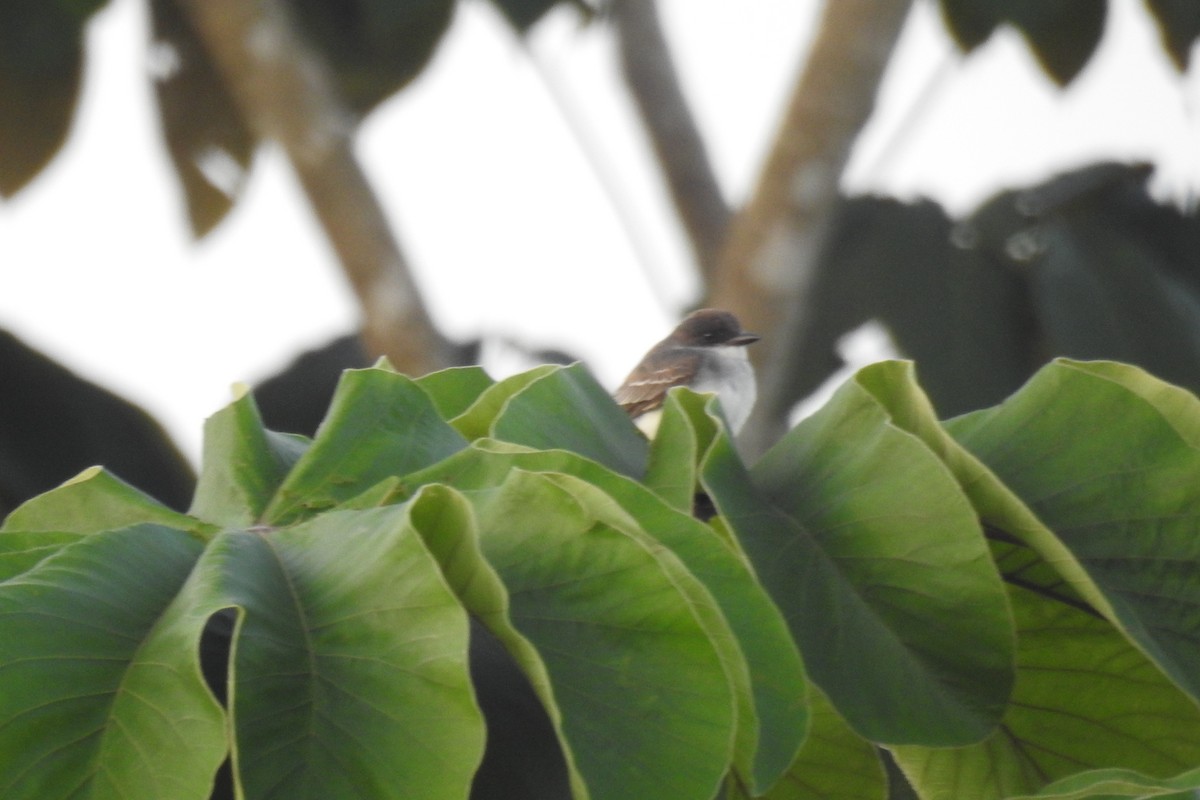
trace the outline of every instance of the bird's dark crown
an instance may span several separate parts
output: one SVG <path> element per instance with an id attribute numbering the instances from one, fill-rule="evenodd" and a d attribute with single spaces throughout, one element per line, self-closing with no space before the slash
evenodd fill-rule
<path id="1" fill-rule="evenodd" d="M 701 309 L 689 314 L 677 327 L 670 338 L 682 343 L 687 344 L 718 345 L 723 344 L 744 345 L 758 340 L 759 336 L 742 331 L 740 323 L 732 313 L 716 309 Z"/>

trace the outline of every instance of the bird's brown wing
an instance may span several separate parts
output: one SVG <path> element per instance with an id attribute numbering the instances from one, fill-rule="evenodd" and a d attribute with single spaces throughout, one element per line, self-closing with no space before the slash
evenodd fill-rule
<path id="1" fill-rule="evenodd" d="M 696 366 L 692 363 L 682 363 L 677 361 L 672 365 L 656 363 L 656 359 L 647 358 L 634 369 L 614 395 L 616 402 L 633 418 L 657 409 L 663 405 L 667 391 L 674 386 L 685 385 L 693 374 Z"/>

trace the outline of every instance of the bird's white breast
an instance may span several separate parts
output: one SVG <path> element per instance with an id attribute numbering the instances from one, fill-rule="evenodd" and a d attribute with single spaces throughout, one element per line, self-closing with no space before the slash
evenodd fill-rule
<path id="1" fill-rule="evenodd" d="M 710 354 L 710 359 L 697 377 L 692 387 L 696 392 L 712 392 L 718 395 L 725 416 L 733 433 L 738 432 L 748 418 L 755 402 L 757 393 L 755 375 L 745 347 L 715 347 Z"/>

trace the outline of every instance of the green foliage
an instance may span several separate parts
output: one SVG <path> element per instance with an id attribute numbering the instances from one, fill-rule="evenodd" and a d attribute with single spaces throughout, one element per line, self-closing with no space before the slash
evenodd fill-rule
<path id="1" fill-rule="evenodd" d="M 544 367 L 495 383 L 477 369 L 450 370 L 413 381 L 384 367 L 346 372 L 326 420 L 313 441 L 266 431 L 248 394 L 209 419 L 200 485 L 188 515 L 171 512 L 98 468 L 21 506 L 0 527 L 0 794 L 6 798 L 205 798 L 225 757 L 245 798 L 466 798 L 485 749 L 485 730 L 468 664 L 469 618 L 487 628 L 525 675 L 552 722 L 576 798 L 887 798 L 910 790 L 925 799 L 1149 797 L 1200 789 L 1200 574 L 1195 532 L 1200 515 L 1200 400 L 1131 366 L 1058 360 L 1002 405 L 941 423 L 905 361 L 864 368 L 751 468 L 739 459 L 711 398 L 675 389 L 649 447 L 582 367 Z M 206 686 L 198 651 L 214 615 L 234 614 L 226 686 Z"/>
<path id="2" fill-rule="evenodd" d="M 765 525 L 758 511 L 732 510 L 728 521 L 741 538 L 762 579 L 788 617 L 814 677 L 854 727 L 875 742 L 955 745 L 977 740 L 993 728 L 1011 691 L 1013 632 L 998 575 L 989 557 L 974 511 L 943 463 L 916 437 L 889 424 L 888 397 L 874 397 L 864 380 L 849 382 L 822 411 L 798 425 L 754 466 L 750 487 L 717 495 L 718 508 L 724 512 L 724 496 L 772 509 L 773 519 Z M 898 514 L 897 499 L 914 499 Z M 967 606 L 971 615 L 956 613 Z"/>

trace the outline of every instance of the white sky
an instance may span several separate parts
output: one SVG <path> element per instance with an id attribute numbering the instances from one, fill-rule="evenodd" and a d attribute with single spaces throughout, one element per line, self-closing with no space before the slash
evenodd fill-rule
<path id="1" fill-rule="evenodd" d="M 687 253 L 612 63 L 611 44 L 602 29 L 580 29 L 569 13 L 555 14 L 532 37 L 533 60 L 487 5 L 467 1 L 426 75 L 371 117 L 362 131 L 359 151 L 413 264 L 436 319 L 451 336 L 466 337 L 482 331 L 521 335 L 533 344 L 560 345 L 588 359 L 603 381 L 614 386 L 646 347 L 661 335 L 696 292 Z M 193 245 L 159 136 L 145 68 L 147 27 L 141 1 L 113 0 L 90 27 L 88 70 L 81 109 L 65 151 L 24 192 L 0 208 L 0 323 L 82 374 L 140 403 L 163 421 L 190 457 L 198 454 L 202 419 L 228 401 L 230 383 L 265 378 L 298 351 L 352 328 L 357 309 L 280 156 L 263 151 L 238 208 L 206 241 Z M 1200 188 L 1199 88 L 1195 74 L 1180 78 L 1170 67 L 1139 1 L 1115 0 L 1101 54 L 1066 93 L 1041 76 L 1017 35 L 1005 31 L 968 60 L 954 53 L 931 2 L 919 0 L 887 79 L 883 105 L 861 140 L 845 180 L 850 189 L 933 195 L 961 214 L 998 188 L 1039 180 L 1051 171 L 1102 158 L 1143 158 L 1163 165 L 1159 188 L 1181 197 Z M 724 0 L 661 0 L 680 70 L 728 196 L 739 201 L 749 190 L 819 8 L 817 0 L 743 0 L 734 16 Z M 565 98 L 620 202 L 615 210 L 553 97 Z M 914 124 L 901 131 L 901 121 L 930 80 L 936 88 Z M 613 331 L 601 308 L 619 299 L 626 310 L 621 330 Z"/>

